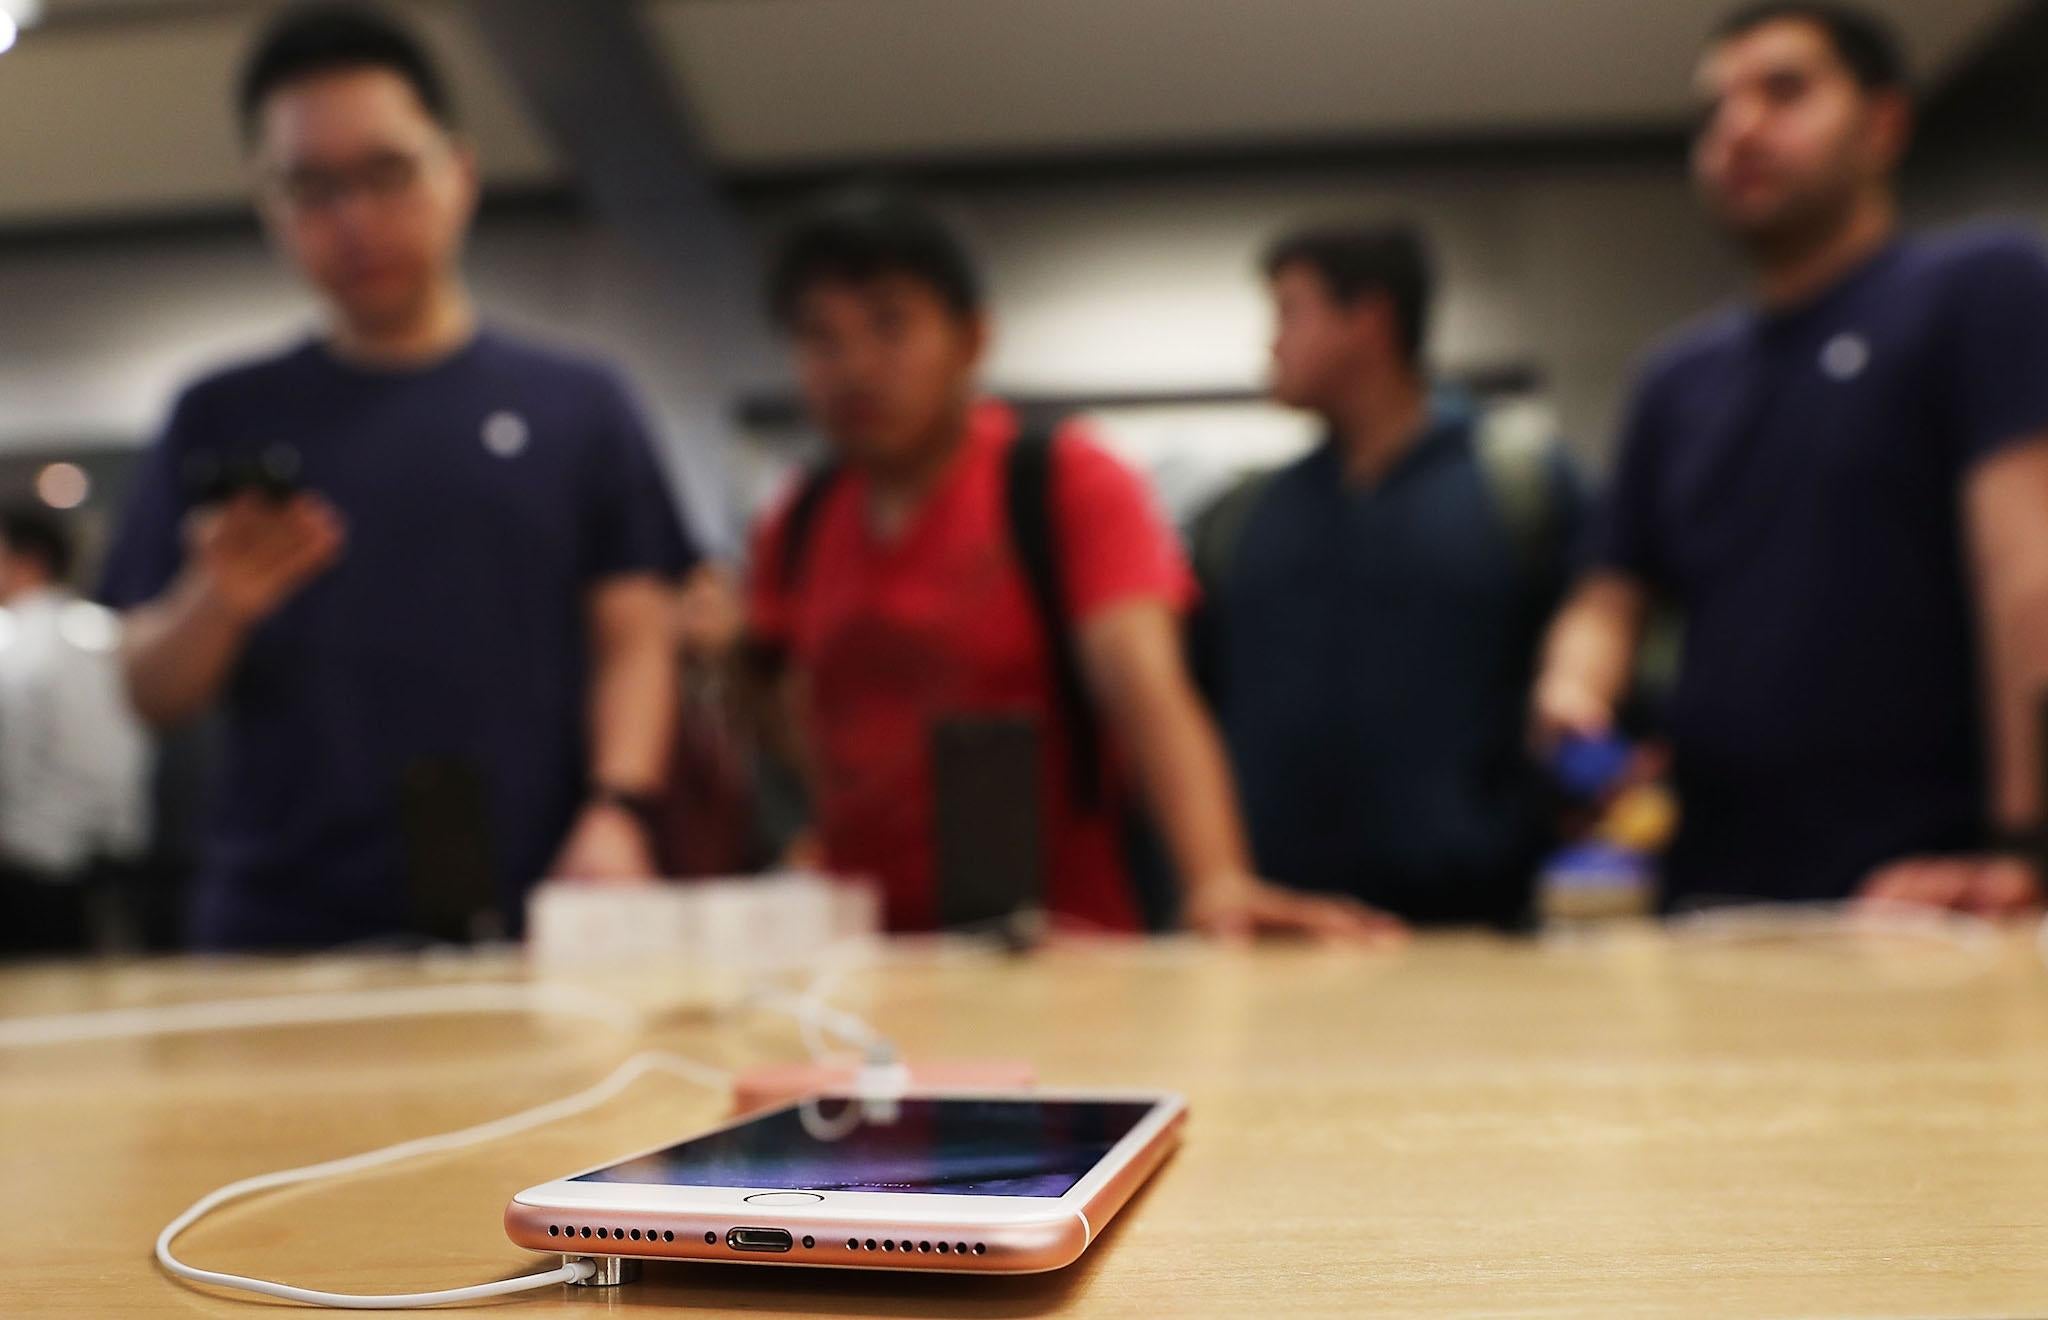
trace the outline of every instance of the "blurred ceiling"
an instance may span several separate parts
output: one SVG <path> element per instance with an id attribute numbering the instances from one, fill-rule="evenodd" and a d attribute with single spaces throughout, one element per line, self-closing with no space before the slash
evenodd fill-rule
<path id="1" fill-rule="evenodd" d="M 1687 116 L 1687 75 L 1702 32 L 1727 5 L 1696 0 L 639 0 L 645 26 L 710 157 L 723 169 L 755 173 L 861 164 L 1256 149 L 1284 145 L 1617 134 L 1673 127 Z M 0 60 L 0 225 L 156 217 L 236 206 L 243 186 L 226 104 L 235 64 L 253 28 L 274 5 L 253 0 L 47 0 L 46 20 Z M 419 24 L 449 67 L 463 112 L 498 189 L 557 186 L 568 177 L 459 0 L 418 0 L 394 6 Z M 1924 82 L 1933 83 L 2018 7 L 2017 0 L 1867 0 L 1900 24 Z"/>

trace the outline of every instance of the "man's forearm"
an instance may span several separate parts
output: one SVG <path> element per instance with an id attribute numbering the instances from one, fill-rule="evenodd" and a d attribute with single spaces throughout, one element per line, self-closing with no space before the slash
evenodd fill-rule
<path id="1" fill-rule="evenodd" d="M 592 683 L 591 782 L 630 792 L 652 792 L 663 783 L 677 708 L 673 668 L 665 645 L 636 645 L 620 649 L 602 657 Z"/>
<path id="2" fill-rule="evenodd" d="M 225 684 L 247 640 L 248 624 L 206 587 L 200 576 L 188 570 L 155 600 L 125 614 L 121 656 L 123 676 L 132 706 L 146 722 L 161 729 L 192 719 L 211 706 Z"/>
<path id="3" fill-rule="evenodd" d="M 1553 623 L 1545 643 L 1539 685 L 1567 686 L 1598 704 L 1609 718 L 1628 690 L 1647 607 L 1643 591 L 1625 578 L 1603 574 L 1590 578 L 1574 592 Z"/>
<path id="4" fill-rule="evenodd" d="M 598 792 L 578 815 L 547 873 L 567 882 L 648 884 L 661 874 L 660 842 L 646 813 L 618 795 L 648 796 L 662 787 L 674 733 L 679 685 L 664 584 L 650 574 L 601 583 L 591 592 L 588 608 L 592 662 L 587 700 L 589 776 Z"/>
<path id="5" fill-rule="evenodd" d="M 2030 828 L 2043 819 L 2041 749 L 2043 705 L 2048 698 L 2048 581 L 1994 585 L 1987 594 L 1988 710 L 1992 778 L 1989 811 L 1996 826 L 2011 830 Z"/>
<path id="6" fill-rule="evenodd" d="M 1116 714 L 1116 729 L 1185 890 L 1220 878 L 1249 879 L 1253 868 L 1227 759 L 1213 723 L 1186 681 L 1182 679 L 1123 702 Z"/>
<path id="7" fill-rule="evenodd" d="M 1079 637 L 1082 666 L 1092 695 L 1131 766 L 1185 889 L 1250 880 L 1253 868 L 1225 754 L 1214 725 L 1192 686 L 1183 657 L 1177 619 L 1163 602 L 1140 601 L 1108 611 L 1083 625 Z"/>
<path id="8" fill-rule="evenodd" d="M 2028 828 L 2042 818 L 2041 709 L 2048 692 L 2048 435 L 2011 446 L 1975 467 L 1965 484 L 1964 507 L 1979 622 L 1990 782 L 1988 812 L 1995 824 L 2006 829 Z"/>
<path id="9" fill-rule="evenodd" d="M 593 783 L 628 792 L 650 792 L 660 787 L 665 777 L 678 706 L 677 673 L 658 585 L 648 584 L 645 596 L 630 593 L 599 606 L 600 619 L 595 623 L 595 652 L 590 694 L 590 774 Z"/>

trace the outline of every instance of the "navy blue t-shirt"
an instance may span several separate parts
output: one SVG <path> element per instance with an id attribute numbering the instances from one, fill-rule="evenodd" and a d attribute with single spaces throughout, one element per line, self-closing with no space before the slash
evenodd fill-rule
<path id="1" fill-rule="evenodd" d="M 1673 599 L 1685 616 L 1681 668 L 1669 715 L 1684 822 L 1665 871 L 1668 901 L 1727 895 L 1792 900 L 1845 897 L 1875 865 L 1911 854 L 1980 846 L 1986 823 L 1984 710 L 1960 501 L 1967 472 L 2002 447 L 2048 432 L 2048 256 L 2029 234 L 1985 226 L 1896 241 L 1809 304 L 1786 312 L 1731 309 L 1683 333 L 1649 360 L 1631 408 L 1593 558 Z"/>
<path id="2" fill-rule="evenodd" d="M 155 599 L 180 569 L 191 456 L 251 456 L 283 443 L 301 455 L 303 484 L 338 507 L 348 530 L 343 558 L 255 629 L 222 697 L 223 744 L 192 915 L 194 940 L 207 947 L 316 946 L 404 932 L 410 911 L 400 785 L 425 771 L 480 785 L 498 891 L 515 929 L 524 892 L 546 869 L 585 790 L 588 589 L 608 576 L 679 572 L 692 557 L 644 426 L 617 378 L 601 368 L 486 331 L 445 361 L 417 371 L 374 371 L 344 364 L 318 343 L 220 373 L 187 389 L 141 468 L 105 574 L 102 599 L 120 609 Z"/>
<path id="3" fill-rule="evenodd" d="M 1436 401 L 1428 431 L 1370 488 L 1347 485 L 1335 446 L 1327 442 L 1271 478 L 1247 513 L 1220 582 L 1205 584 L 1217 615 L 1207 675 L 1234 765 L 1261 874 L 1293 887 L 1350 894 L 1414 921 L 1511 924 L 1523 917 L 1544 832 L 1536 775 L 1524 751 L 1526 702 L 1539 636 L 1569 576 L 1567 562 L 1584 524 L 1585 495 L 1559 452 L 1534 471 L 1544 484 L 1539 536 L 1518 535 L 1482 465 L 1471 406 L 1450 395 Z"/>

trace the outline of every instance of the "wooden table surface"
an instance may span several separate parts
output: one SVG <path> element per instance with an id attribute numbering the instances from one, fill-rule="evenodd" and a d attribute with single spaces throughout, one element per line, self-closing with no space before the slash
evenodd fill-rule
<path id="1" fill-rule="evenodd" d="M 1047 1084 L 1182 1089 L 1193 1110 L 1188 1143 L 1076 1267 L 1051 1276 L 981 1279 L 668 1264 L 623 1290 L 552 1289 L 487 1305 L 492 1314 L 547 1316 L 659 1307 L 768 1315 L 1073 1315 L 2048 1316 L 2048 974 L 2027 937 L 1966 947 L 1916 938 L 1808 934 L 1713 945 L 1637 929 L 1565 945 L 1448 937 L 1389 954 L 1086 943 L 1024 959 L 934 944 L 896 947 L 837 991 L 918 1057 L 1024 1056 Z M 766 1013 L 669 1013 L 637 1039 L 617 1028 L 489 1015 L 216 1033 L 0 1051 L 0 1172 L 10 1249 L 0 1315 L 259 1315 L 284 1305 L 195 1289 L 159 1274 L 149 1254 L 155 1232 L 194 1198 L 224 1181 L 479 1121 L 593 1082 L 636 1046 L 658 1045 L 727 1065 L 786 1060 L 800 1050 L 791 1023 Z M 510 1193 L 574 1168 L 685 1135 L 722 1117 L 723 1099 L 670 1078 L 647 1078 L 603 1110 L 498 1145 L 230 1206 L 180 1241 L 188 1262 L 336 1290 L 387 1291 L 456 1286 L 529 1271 L 537 1259 L 505 1242 L 499 1216 Z M 0 974 L 0 1015 L 506 974 L 517 967 L 439 959 L 32 968 Z"/>

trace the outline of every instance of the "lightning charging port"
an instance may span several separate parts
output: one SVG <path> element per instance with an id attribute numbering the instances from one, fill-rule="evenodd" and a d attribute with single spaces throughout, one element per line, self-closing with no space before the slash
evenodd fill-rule
<path id="1" fill-rule="evenodd" d="M 793 1244 L 790 1231 L 774 1228 L 746 1227 L 734 1227 L 726 1235 L 727 1246 L 736 1251 L 778 1253 L 791 1251 Z"/>

